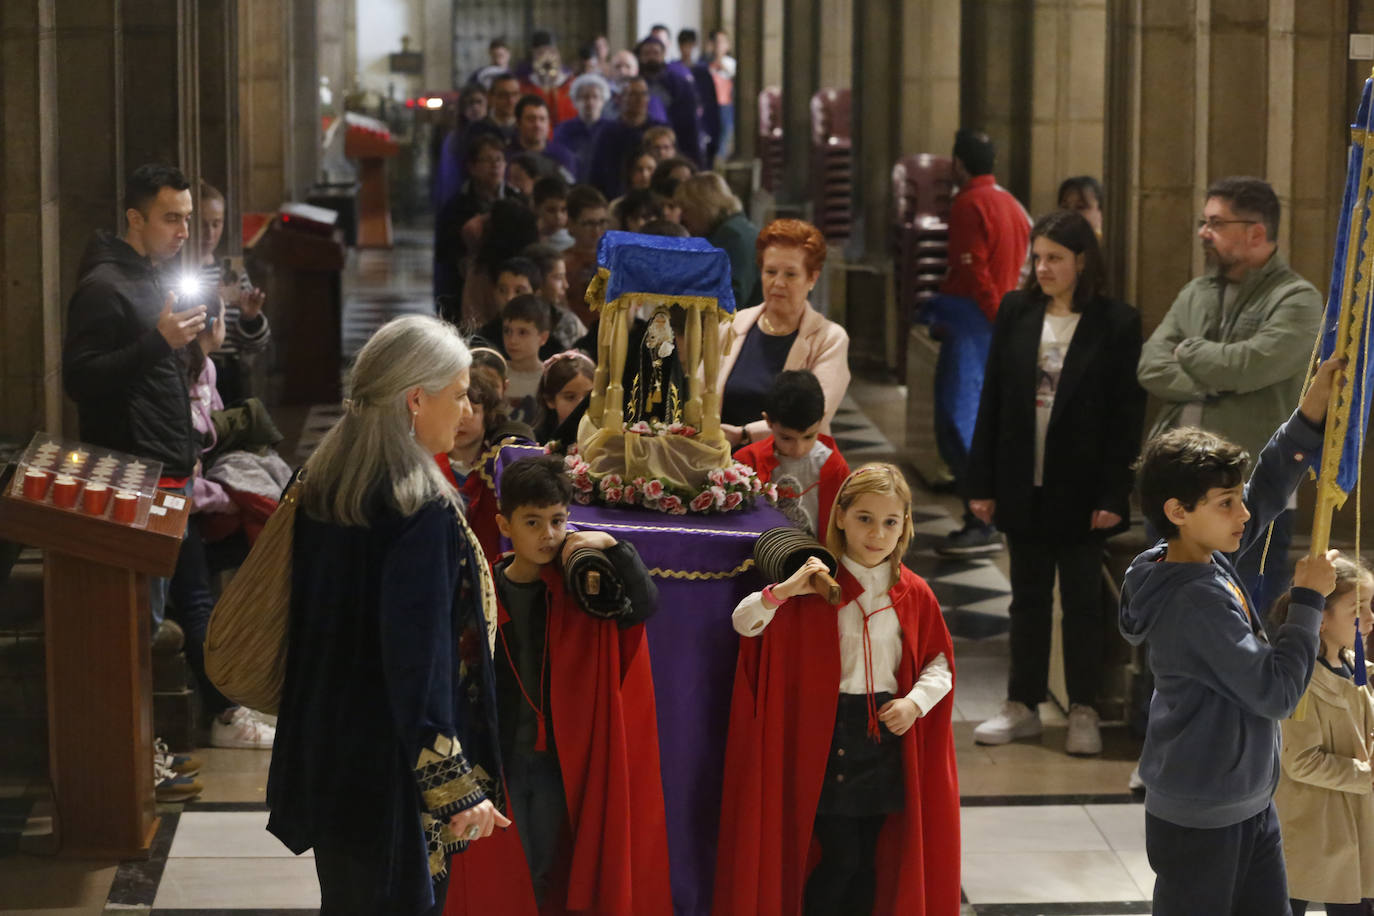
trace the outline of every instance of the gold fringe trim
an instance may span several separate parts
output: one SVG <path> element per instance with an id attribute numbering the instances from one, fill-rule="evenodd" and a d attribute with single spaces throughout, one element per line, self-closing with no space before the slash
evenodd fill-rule
<path id="1" fill-rule="evenodd" d="M 732 570 L 717 572 L 708 572 L 673 570 L 664 569 L 656 567 L 647 569 L 651 576 L 660 578 L 697 581 L 709 580 L 716 581 L 734 578 L 756 565 L 754 559 L 749 558 Z"/>

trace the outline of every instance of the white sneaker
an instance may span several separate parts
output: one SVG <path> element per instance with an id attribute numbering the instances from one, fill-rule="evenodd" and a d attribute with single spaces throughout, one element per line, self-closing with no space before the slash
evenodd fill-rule
<path id="1" fill-rule="evenodd" d="M 1073 704 L 1069 710 L 1067 735 L 1065 749 L 1068 754 L 1078 756 L 1091 756 L 1102 753 L 1102 743 L 1099 726 L 1099 715 L 1094 708 L 1081 704 Z"/>
<path id="2" fill-rule="evenodd" d="M 275 737 L 275 729 L 271 726 L 253 716 L 251 711 L 243 707 L 239 707 L 234 711 L 232 719 L 227 723 L 215 716 L 211 729 L 211 746 L 221 748 L 241 748 L 270 750 Z"/>
<path id="3" fill-rule="evenodd" d="M 974 731 L 975 742 L 984 745 L 1002 745 L 1016 739 L 1039 736 L 1042 731 L 1042 724 L 1037 711 L 1021 703 L 1007 700 L 997 715 L 977 726 Z"/>

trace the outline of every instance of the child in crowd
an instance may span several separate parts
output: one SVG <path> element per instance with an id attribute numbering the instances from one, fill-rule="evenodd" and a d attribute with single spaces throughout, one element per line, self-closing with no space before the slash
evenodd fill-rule
<path id="1" fill-rule="evenodd" d="M 600 240 L 609 227 L 607 199 L 596 189 L 588 185 L 576 185 L 568 192 L 567 205 L 570 232 L 575 244 L 564 253 L 568 280 L 567 306 L 584 324 L 590 326 L 593 316 L 585 300 L 586 290 L 597 270 L 597 250 Z"/>
<path id="2" fill-rule="evenodd" d="M 506 395 L 512 418 L 529 423 L 534 422 L 538 409 L 537 397 L 543 372 L 543 363 L 539 352 L 548 343 L 550 332 L 548 307 L 533 295 L 521 295 L 506 303 L 501 310 L 502 332 L 502 349 L 509 362 L 509 378 Z"/>
<path id="3" fill-rule="evenodd" d="M 245 357 L 263 351 L 270 338 L 270 329 L 264 312 L 265 294 L 249 282 L 245 274 L 226 275 L 215 254 L 225 226 L 225 200 L 221 191 L 202 180 L 198 186 L 197 212 L 200 220 L 200 294 L 207 304 L 222 305 L 222 339 L 212 357 L 216 364 L 218 389 L 224 402 L 231 404 L 252 394 L 248 374 L 251 364 Z"/>
<path id="4" fill-rule="evenodd" d="M 536 261 L 523 253 L 503 261 L 496 273 L 495 299 L 500 308 L 517 297 L 532 295 L 543 288 L 545 277 L 544 272 Z M 474 337 L 504 352 L 503 335 L 503 320 L 499 311 L 497 316 L 480 328 Z M 557 344 L 552 342 L 552 333 L 542 346 L 539 355 L 542 360 L 557 351 Z M 546 305 L 551 331 L 563 313 L 550 305 Z M 530 246 L 530 248 L 541 248 L 544 246 Z"/>
<path id="5" fill-rule="evenodd" d="M 507 166 L 506 177 L 507 183 L 518 191 L 525 199 L 531 199 L 536 183 L 545 176 L 544 168 L 536 155 L 526 152 L 522 152 L 509 157 Z"/>
<path id="6" fill-rule="evenodd" d="M 614 220 L 619 229 L 630 232 L 642 232 L 645 225 L 661 216 L 661 201 L 652 191 L 640 189 L 631 191 L 617 200 L 613 213 Z"/>
<path id="7" fill-rule="evenodd" d="M 733 458 L 757 470 L 761 482 L 776 482 L 785 477 L 794 478 L 798 486 L 794 493 L 779 495 L 795 497 L 806 514 L 807 528 L 813 535 L 822 536 L 828 529 L 829 516 L 839 487 L 849 474 L 849 469 L 833 438 L 820 433 L 825 407 L 824 393 L 814 373 L 806 369 L 782 371 L 765 397 L 762 415 L 770 430 L 770 435 L 737 451 Z"/>
<path id="8" fill-rule="evenodd" d="M 1176 428 L 1146 443 L 1138 468 L 1142 512 L 1165 540 L 1136 557 L 1125 575 L 1119 615 L 1119 630 L 1133 646 L 1147 641 L 1155 685 L 1139 772 L 1146 788 L 1146 849 L 1156 878 L 1153 901 L 1155 915 L 1244 913 L 1248 916 L 1287 916 L 1289 909 L 1280 827 L 1272 799 L 1279 777 L 1279 722 L 1293 713 L 1313 672 L 1325 597 L 1335 588 L 1334 552 L 1298 561 L 1285 623 L 1271 645 L 1233 561 L 1240 552 L 1261 547 L 1268 523 L 1283 510 L 1322 443 L 1326 407 L 1340 359 L 1321 365 L 1297 412 L 1271 437 L 1243 491 L 1241 484 L 1249 456 L 1237 445 L 1193 427 Z"/>
<path id="9" fill-rule="evenodd" d="M 557 176 L 542 178 L 533 185 L 532 203 L 538 222 L 540 242 L 559 253 L 573 246 L 573 239 L 567 228 L 568 222 L 567 199 L 569 189 L 567 183 Z"/>
<path id="10" fill-rule="evenodd" d="M 567 532 L 572 488 L 561 459 L 547 456 L 522 459 L 506 467 L 500 481 L 500 530 L 511 541 L 512 553 L 492 565 L 499 606 L 495 656 L 502 759 L 513 829 L 472 846 L 455 860 L 447 914 L 499 913 L 533 916 L 537 908 L 560 912 L 592 912 L 609 916 L 668 916 L 672 911 L 652 676 L 643 623 L 656 610 L 657 590 L 633 546 L 600 532 Z M 597 615 L 566 587 L 562 565 L 583 547 L 601 551 L 628 598 L 609 616 Z"/>
<path id="11" fill-rule="evenodd" d="M 1374 897 L 1374 780 L 1370 763 L 1374 750 L 1374 695 L 1368 683 L 1374 671 L 1366 662 L 1366 685 L 1356 684 L 1354 646 L 1374 629 L 1370 600 L 1374 593 L 1374 577 L 1363 563 L 1342 556 L 1334 561 L 1336 584 L 1325 605 L 1319 630 L 1320 652 L 1306 695 L 1305 712 L 1282 721 L 1282 770 L 1274 797 L 1282 834 L 1292 916 L 1304 916 L 1309 901 L 1322 901 L 1328 916 L 1366 916 L 1363 900 Z M 1276 632 L 1287 622 L 1291 597 L 1283 596 L 1275 606 L 1272 629 Z"/>
<path id="12" fill-rule="evenodd" d="M 566 297 L 568 288 L 567 267 L 558 251 L 546 244 L 529 245 L 521 254 L 532 261 L 539 269 L 543 278 L 542 284 L 534 291 L 549 307 L 551 322 L 550 346 L 565 349 L 573 347 L 581 337 L 587 333 L 586 327 L 566 306 Z"/>
<path id="13" fill-rule="evenodd" d="M 475 472 L 479 465 L 488 440 L 488 434 L 506 419 L 506 410 L 499 376 L 485 369 L 470 370 L 469 400 L 472 412 L 462 421 L 455 437 L 454 447 L 447 455 L 447 463 L 454 483 L 462 489 L 469 475 Z"/>
<path id="14" fill-rule="evenodd" d="M 563 451 L 568 444 L 576 439 L 576 425 L 584 411 L 580 409 L 592 390 L 596 364 L 584 353 L 572 349 L 556 355 L 545 361 L 538 394 L 540 416 L 535 428 L 535 440 L 546 445 L 555 439 L 563 448 L 556 450 Z"/>
<path id="15" fill-rule="evenodd" d="M 809 559 L 793 577 L 747 596 L 733 612 L 734 628 L 741 636 L 727 746 L 714 912 L 731 914 L 898 913 L 956 916 L 960 911 L 958 787 L 951 721 L 953 676 L 951 639 L 930 586 L 900 563 L 912 535 L 911 492 L 898 467 L 869 463 L 847 477 L 836 496 L 826 535 L 828 547 L 840 560 L 841 607 L 837 610 L 816 594 L 810 578 L 826 566 L 819 558 Z"/>

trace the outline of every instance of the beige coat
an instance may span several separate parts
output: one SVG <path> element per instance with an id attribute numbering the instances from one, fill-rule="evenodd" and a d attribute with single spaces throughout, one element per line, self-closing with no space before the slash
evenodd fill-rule
<path id="1" fill-rule="evenodd" d="M 810 369 L 817 377 L 825 396 L 825 413 L 820 431 L 829 435 L 831 420 L 847 391 L 851 376 L 848 361 L 849 338 L 844 328 L 823 316 L 807 303 L 798 331 L 798 335 L 789 351 L 783 370 Z M 722 326 L 722 343 L 732 331 L 735 337 L 729 343 L 721 365 L 718 390 L 722 392 L 743 346 L 745 337 L 758 321 L 765 307 L 761 305 L 738 310 L 731 323 Z M 760 419 L 746 425 L 752 441 L 756 441 L 770 435 L 767 425 Z"/>
<path id="2" fill-rule="evenodd" d="M 1369 760 L 1374 744 L 1374 692 L 1335 674 L 1318 661 L 1308 688 L 1304 721 L 1282 721 L 1281 775 L 1274 799 L 1281 824 L 1290 897 L 1324 903 L 1351 903 L 1374 896 L 1374 778 Z"/>

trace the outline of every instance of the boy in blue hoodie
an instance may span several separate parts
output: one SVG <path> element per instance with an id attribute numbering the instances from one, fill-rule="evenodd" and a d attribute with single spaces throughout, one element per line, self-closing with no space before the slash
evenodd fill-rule
<path id="1" fill-rule="evenodd" d="M 1255 607 L 1232 563 L 1245 550 L 1262 549 L 1267 525 L 1285 506 L 1321 446 L 1326 408 L 1334 376 L 1344 363 L 1335 359 L 1323 363 L 1296 413 L 1280 427 L 1263 450 L 1247 485 L 1240 487 L 1249 456 L 1239 446 L 1196 428 L 1179 428 L 1157 437 L 1146 444 L 1138 467 L 1143 514 L 1166 539 L 1133 560 L 1123 585 L 1119 627 L 1133 646 L 1147 641 L 1156 686 L 1139 770 L 1146 787 L 1146 846 L 1155 875 L 1154 914 L 1288 916 L 1289 906 L 1281 838 L 1272 798 L 1279 777 L 1280 721 L 1292 714 L 1313 672 L 1324 600 L 1335 586 L 1334 553 L 1300 560 L 1295 573 L 1288 619 L 1271 645 L 1260 624 L 1264 609 Z"/>

